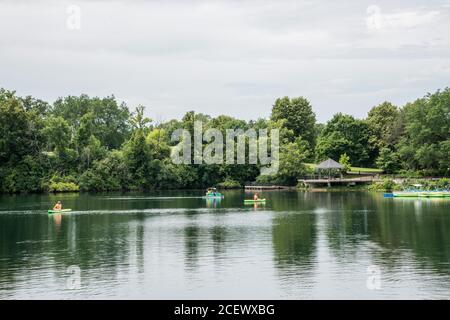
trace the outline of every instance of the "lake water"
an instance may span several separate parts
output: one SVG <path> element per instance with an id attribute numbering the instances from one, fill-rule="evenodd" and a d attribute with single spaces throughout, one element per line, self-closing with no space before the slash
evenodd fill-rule
<path id="1" fill-rule="evenodd" d="M 450 199 L 388 199 L 377 193 L 353 192 L 265 192 L 266 206 L 243 206 L 243 199 L 252 196 L 241 191 L 225 192 L 225 200 L 209 201 L 200 198 L 200 191 L 175 191 L 146 194 L 134 193 L 0 196 L 0 298 L 5 299 L 229 299 L 428 299 L 450 299 Z M 47 210 L 59 199 L 74 212 L 61 215 L 48 215 Z"/>

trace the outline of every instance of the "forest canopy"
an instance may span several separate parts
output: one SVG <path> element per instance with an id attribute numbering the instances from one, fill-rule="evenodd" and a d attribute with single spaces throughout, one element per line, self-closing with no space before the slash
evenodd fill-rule
<path id="1" fill-rule="evenodd" d="M 270 182 L 284 184 L 296 184 L 297 179 L 307 174 L 310 169 L 305 163 L 317 162 L 330 158 L 337 160 L 344 158 L 347 164 L 382 169 L 387 173 L 412 172 L 424 175 L 450 176 L 450 89 L 446 88 L 420 98 L 401 107 L 385 102 L 371 108 L 365 119 L 358 119 L 350 115 L 337 113 L 326 124 L 317 123 L 312 104 L 304 97 L 283 97 L 275 100 L 270 118 L 247 121 L 224 115 L 213 117 L 192 111 L 187 113 L 179 120 L 156 123 L 145 116 L 145 108 L 139 105 L 132 110 L 123 102 L 119 103 L 113 95 L 102 98 L 85 95 L 59 98 L 52 104 L 30 96 L 20 97 L 13 91 L 0 88 L 0 193 L 58 191 L 95 191 L 149 189 L 200 188 L 214 185 L 228 187 L 240 186 L 249 181 Z M 259 176 L 259 164 L 201 164 L 195 165 L 175 164 L 171 161 L 170 152 L 174 144 L 171 140 L 172 132 L 181 128 L 193 131 L 195 121 L 202 121 L 204 130 L 214 128 L 224 132 L 228 129 L 280 129 L 280 170 L 275 176 Z"/>

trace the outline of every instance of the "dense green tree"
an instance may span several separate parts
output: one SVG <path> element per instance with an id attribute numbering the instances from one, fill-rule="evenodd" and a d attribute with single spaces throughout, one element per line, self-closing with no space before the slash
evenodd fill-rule
<path id="1" fill-rule="evenodd" d="M 74 96 L 69 96 L 64 98 L 60 98 L 53 104 L 52 114 L 57 117 L 61 117 L 65 119 L 73 132 L 77 132 L 83 124 L 84 126 L 91 131 L 85 134 L 85 138 L 94 135 L 100 140 L 103 145 L 109 148 L 119 148 L 124 141 L 128 138 L 130 130 L 130 113 L 127 107 L 124 103 L 118 104 L 114 96 L 110 96 L 105 98 L 91 98 L 85 94 L 78 97 Z"/>
<path id="2" fill-rule="evenodd" d="M 0 89 L 0 163 L 20 161 L 24 156 L 36 153 L 39 149 L 39 145 L 42 140 L 40 133 L 40 125 L 33 122 L 35 118 L 33 113 L 27 111 L 21 99 L 15 96 L 15 92 Z"/>
<path id="3" fill-rule="evenodd" d="M 249 128 L 248 124 L 243 120 L 239 120 L 229 116 L 221 115 L 215 118 L 214 118 L 207 122 L 207 124 L 206 128 L 212 128 L 220 130 L 223 134 L 225 134 L 227 129 L 228 130 L 236 130 L 240 129 L 245 131 Z"/>
<path id="4" fill-rule="evenodd" d="M 132 183 L 130 173 L 126 164 L 124 156 L 122 152 L 117 150 L 115 150 L 108 153 L 108 155 L 103 159 L 94 161 L 93 166 L 82 174 L 80 178 L 80 186 L 82 190 L 102 191 L 123 190 L 129 189 Z"/>
<path id="5" fill-rule="evenodd" d="M 405 133 L 399 143 L 399 153 L 404 166 L 410 169 L 417 170 L 425 170 L 431 173 L 443 173 L 448 172 L 446 166 L 446 150 L 447 142 L 450 138 L 450 88 L 446 88 L 445 90 L 430 94 L 412 103 L 407 104 L 404 108 L 405 126 Z"/>
<path id="6" fill-rule="evenodd" d="M 152 159 L 150 149 L 147 143 L 143 130 L 136 130 L 132 135 L 130 140 L 127 142 L 124 150 L 125 154 L 125 159 L 133 180 L 133 185 L 139 188 L 149 189 L 153 187 L 153 183 L 151 179 L 153 175 L 152 168 Z"/>
<path id="7" fill-rule="evenodd" d="M 88 145 L 89 141 L 89 139 L 93 136 L 95 137 L 96 130 L 95 121 L 95 116 L 92 112 L 88 112 L 82 116 L 80 120 L 80 124 L 77 130 L 76 139 L 76 143 L 77 147 L 80 152 L 84 147 Z"/>
<path id="8" fill-rule="evenodd" d="M 127 141 L 124 147 L 124 156 L 133 182 L 132 183 L 136 188 L 149 189 L 156 187 L 156 176 L 159 169 L 159 160 L 154 158 L 151 148 L 146 138 L 146 133 L 149 129 L 148 126 L 152 120 L 144 116 L 144 106 L 138 106 L 131 120 L 133 124 L 134 130 L 129 141 Z"/>
<path id="9" fill-rule="evenodd" d="M 371 131 L 371 144 L 375 146 L 379 149 L 386 147 L 391 148 L 397 144 L 399 140 L 401 132 L 400 119 L 400 110 L 389 102 L 383 102 L 383 103 L 372 108 L 368 113 L 367 122 Z"/>
<path id="10" fill-rule="evenodd" d="M 339 163 L 344 166 L 345 171 L 347 172 L 351 170 L 351 166 L 350 157 L 345 153 L 341 155 L 339 159 Z"/>
<path id="11" fill-rule="evenodd" d="M 303 97 L 299 97 L 290 99 L 289 97 L 284 97 L 282 98 L 278 98 L 275 102 L 272 109 L 271 120 L 275 121 L 286 120 L 284 123 L 285 127 L 293 131 L 295 136 L 309 143 L 309 147 L 313 149 L 315 144 L 316 130 L 315 126 L 316 124 L 316 116 L 309 101 Z"/>
<path id="12" fill-rule="evenodd" d="M 95 136 L 91 135 L 86 146 L 82 149 L 81 156 L 81 160 L 83 164 L 83 168 L 88 168 L 92 165 L 91 164 L 93 161 L 103 159 L 107 153 L 107 152 L 106 148 L 101 145 L 101 143 Z"/>
<path id="13" fill-rule="evenodd" d="M 449 177 L 450 173 L 450 139 L 445 140 L 447 141 L 442 141 L 439 146 L 440 150 L 440 154 L 439 165 L 440 170 L 439 171 Z"/>
<path id="14" fill-rule="evenodd" d="M 141 105 L 140 104 L 137 108 L 136 106 L 136 110 L 131 116 L 131 123 L 134 129 L 137 130 L 146 130 L 148 125 L 153 121 L 149 118 L 145 116 L 145 107 Z"/>
<path id="15" fill-rule="evenodd" d="M 400 168 L 400 161 L 398 155 L 389 148 L 385 147 L 383 147 L 380 151 L 378 158 L 376 160 L 376 164 L 377 168 L 381 169 L 386 173 L 393 173 L 397 172 Z"/>
<path id="16" fill-rule="evenodd" d="M 307 169 L 305 165 L 306 159 L 310 158 L 309 157 L 309 147 L 308 143 L 304 141 L 298 138 L 293 142 L 289 143 L 283 145 L 280 150 L 279 171 L 277 175 L 278 180 L 290 185 L 296 185 L 299 178 L 303 176 L 307 173 Z"/>
<path id="17" fill-rule="evenodd" d="M 250 120 L 248 126 L 256 130 L 265 129 L 267 129 L 269 124 L 269 120 L 262 118 L 260 118 L 255 121 L 254 120 Z"/>
<path id="18" fill-rule="evenodd" d="M 338 160 L 343 153 L 347 154 L 352 159 L 352 163 L 357 166 L 369 166 L 373 165 L 374 157 L 374 148 L 370 143 L 370 130 L 366 122 L 355 118 L 349 115 L 338 113 L 327 123 L 318 139 L 316 149 L 316 155 L 318 162 L 330 158 Z"/>
<path id="19" fill-rule="evenodd" d="M 182 120 L 172 120 L 154 125 L 145 115 L 145 108 L 141 106 L 131 113 L 124 103 L 119 104 L 113 96 L 101 98 L 85 96 L 60 98 L 52 105 L 32 97 L 16 97 L 15 92 L 0 89 L 0 192 L 74 191 L 80 189 L 97 191 L 139 189 L 201 188 L 214 185 L 242 185 L 249 181 L 255 181 L 294 185 L 298 178 L 308 173 L 308 168 L 303 163 L 312 161 L 314 153 L 317 161 L 330 157 L 347 165 L 366 166 L 376 165 L 388 173 L 406 170 L 422 174 L 450 175 L 450 89 L 446 88 L 417 100 L 400 109 L 387 102 L 372 108 L 366 119 L 360 120 L 348 115 L 338 114 L 325 124 L 317 124 L 309 102 L 303 98 L 281 98 L 274 103 L 271 119 L 260 119 L 248 122 L 225 115 L 214 117 L 192 111 L 185 114 Z M 249 164 L 249 138 L 245 138 L 246 164 L 212 164 L 180 165 L 172 163 L 170 154 L 175 142 L 171 141 L 171 135 L 176 129 L 187 128 L 193 137 L 195 121 L 202 121 L 203 131 L 213 128 L 219 130 L 225 136 L 228 129 L 242 130 L 235 138 L 236 143 L 248 129 L 279 130 L 280 142 L 279 173 L 273 176 L 258 176 L 262 164 Z M 203 140 L 203 153 L 209 142 Z M 237 148 L 233 154 L 237 161 Z"/>
<path id="20" fill-rule="evenodd" d="M 46 138 L 49 147 L 57 152 L 63 152 L 69 147 L 71 140 L 71 135 L 70 128 L 67 122 L 64 118 L 60 117 L 55 117 L 51 116 L 53 117 L 48 118 L 46 122 L 46 126 L 43 130 L 43 134 Z"/>
<path id="21" fill-rule="evenodd" d="M 25 192 L 35 192 L 44 191 L 46 188 L 46 183 L 50 169 L 48 160 L 45 156 L 35 157 L 28 155 L 22 158 L 22 160 L 7 167 L 6 166 L 0 167 L 0 192 L 10 193 Z"/>
<path id="22" fill-rule="evenodd" d="M 146 142 L 149 146 L 149 148 L 153 158 L 162 160 L 170 157 L 171 152 L 170 147 L 167 142 L 168 140 L 165 130 L 157 128 L 148 133 L 146 138 Z"/>

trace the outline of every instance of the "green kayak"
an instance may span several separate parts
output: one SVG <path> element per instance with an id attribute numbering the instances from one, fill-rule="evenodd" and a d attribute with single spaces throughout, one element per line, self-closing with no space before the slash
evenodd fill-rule
<path id="1" fill-rule="evenodd" d="M 436 198 L 449 198 L 450 196 L 450 192 L 421 192 L 420 194 L 419 192 L 419 197 Z"/>
<path id="2" fill-rule="evenodd" d="M 445 191 L 441 192 L 437 191 L 421 191 L 419 192 L 396 192 L 392 193 L 393 197 L 402 197 L 407 198 L 405 197 L 414 198 L 420 197 L 423 198 L 450 198 L 450 192 Z"/>
<path id="3" fill-rule="evenodd" d="M 244 200 L 244 204 L 250 204 L 261 203 L 265 203 L 266 201 L 266 199 L 260 199 L 256 200 L 250 199 L 248 200 Z"/>
<path id="4" fill-rule="evenodd" d="M 393 197 L 417 197 L 419 196 L 419 192 L 394 192 L 393 195 Z"/>
<path id="5" fill-rule="evenodd" d="M 72 211 L 72 209 L 63 209 L 61 210 L 48 210 L 48 214 L 51 214 L 64 213 Z"/>

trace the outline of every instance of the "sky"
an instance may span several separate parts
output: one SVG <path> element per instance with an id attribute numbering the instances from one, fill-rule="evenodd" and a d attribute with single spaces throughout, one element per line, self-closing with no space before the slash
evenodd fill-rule
<path id="1" fill-rule="evenodd" d="M 110 1 L 102 0 L 0 0 L 0 87 L 16 91 L 20 96 L 30 95 L 51 102 L 62 96 L 86 94 L 99 97 L 114 94 L 119 101 L 125 101 L 130 108 L 143 104 L 149 116 L 158 122 L 182 117 L 185 112 L 192 110 L 215 116 L 225 114 L 248 120 L 269 116 L 275 98 L 303 96 L 310 101 L 319 121 L 324 123 L 339 111 L 361 118 L 365 117 L 370 108 L 384 101 L 390 101 L 399 106 L 450 85 L 450 0 L 412 1 L 331 1 L 257 0 L 200 1 L 178 0 L 167 1 L 121 0 Z"/>

